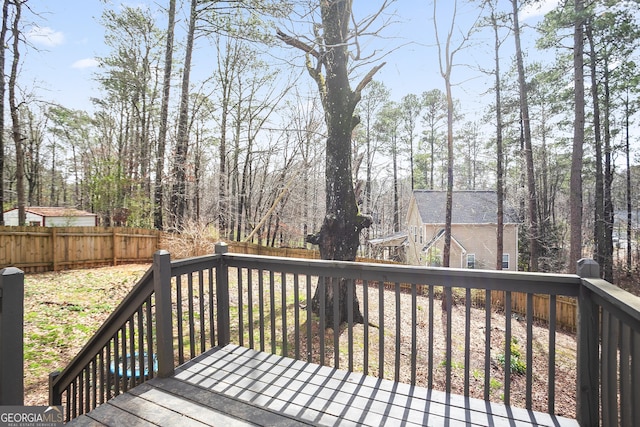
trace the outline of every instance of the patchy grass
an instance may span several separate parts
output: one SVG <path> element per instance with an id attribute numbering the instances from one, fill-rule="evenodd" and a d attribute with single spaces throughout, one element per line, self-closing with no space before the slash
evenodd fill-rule
<path id="1" fill-rule="evenodd" d="M 83 270 L 27 274 L 25 278 L 24 327 L 25 405 L 48 405 L 48 377 L 51 372 L 64 368 L 87 342 L 149 267 L 149 265 L 123 265 L 115 267 L 96 268 L 89 270 Z"/>

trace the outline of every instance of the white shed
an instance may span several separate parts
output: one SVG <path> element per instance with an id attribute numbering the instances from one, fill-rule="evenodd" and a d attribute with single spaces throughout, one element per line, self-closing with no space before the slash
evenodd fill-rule
<path id="1" fill-rule="evenodd" d="M 97 214 L 71 208 L 57 207 L 26 207 L 26 225 L 31 226 L 61 227 L 76 226 L 98 226 Z M 6 226 L 18 226 L 18 209 L 14 208 L 4 212 L 4 221 Z"/>

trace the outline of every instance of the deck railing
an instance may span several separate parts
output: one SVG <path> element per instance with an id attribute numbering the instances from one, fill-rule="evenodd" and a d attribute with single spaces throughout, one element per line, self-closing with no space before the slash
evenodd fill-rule
<path id="1" fill-rule="evenodd" d="M 339 368 L 549 413 L 577 417 L 582 425 L 630 424 L 640 418 L 638 381 L 640 353 L 640 300 L 597 278 L 592 262 L 584 261 L 579 265 L 583 276 L 432 268 L 227 254 L 224 245 L 217 245 L 215 255 L 170 262 L 167 251 L 155 254 L 153 266 L 64 372 L 51 374 L 49 403 L 65 405 L 67 419 L 74 418 L 151 377 L 172 375 L 175 367 L 217 345 L 230 343 Z M 316 287 L 332 286 L 337 291 L 340 282 L 357 296 L 365 322 L 355 325 L 353 309 L 348 310 L 348 323 L 327 325 L 322 298 L 318 316 L 313 311 L 312 300 Z M 577 339 L 555 328 L 555 309 L 558 296 L 577 298 L 580 306 Z M 538 325 L 529 309 L 524 317 L 511 313 L 512 300 L 516 293 L 525 293 L 528 306 L 533 306 L 533 294 L 548 295 L 551 315 L 548 325 Z M 557 390 L 557 378 L 563 378 L 564 388 Z M 499 309 L 491 307 L 495 299 L 502 301 Z"/>
<path id="2" fill-rule="evenodd" d="M 577 409 L 580 422 L 584 425 L 597 425 L 601 422 L 604 426 L 635 426 L 640 418 L 640 299 L 600 278 L 598 266 L 594 261 L 586 260 L 586 264 L 583 268 L 579 299 L 578 346 L 578 392 Z"/>

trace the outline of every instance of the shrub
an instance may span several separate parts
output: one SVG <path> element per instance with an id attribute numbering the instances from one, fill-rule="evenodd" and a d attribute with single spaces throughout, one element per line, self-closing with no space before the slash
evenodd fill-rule
<path id="1" fill-rule="evenodd" d="M 522 374 L 526 373 L 526 365 L 523 359 L 519 348 L 517 338 L 512 337 L 510 345 L 510 349 L 511 355 L 509 364 L 511 373 Z M 501 353 L 498 357 L 498 361 L 503 368 L 507 367 L 506 366 L 505 355 Z"/>

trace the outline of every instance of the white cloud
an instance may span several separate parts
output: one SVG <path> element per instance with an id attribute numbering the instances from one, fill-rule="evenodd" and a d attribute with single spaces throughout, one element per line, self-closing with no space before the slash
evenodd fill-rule
<path id="1" fill-rule="evenodd" d="M 519 15 L 519 19 L 522 21 L 533 18 L 541 17 L 552 10 L 558 6 L 559 0 L 542 0 L 542 1 L 533 3 L 526 6 L 522 8 Z"/>
<path id="2" fill-rule="evenodd" d="M 34 26 L 28 32 L 26 36 L 28 40 L 35 44 L 50 47 L 58 46 L 64 42 L 64 35 L 61 31 L 56 31 L 48 27 L 44 27 Z"/>
<path id="3" fill-rule="evenodd" d="M 81 69 L 97 67 L 99 63 L 95 58 L 84 58 L 86 59 L 82 59 L 75 62 L 71 65 L 72 68 Z"/>

